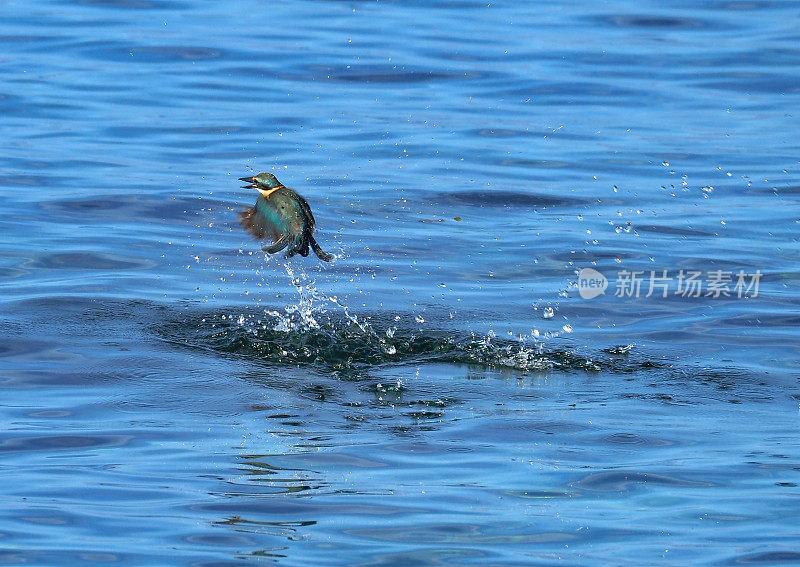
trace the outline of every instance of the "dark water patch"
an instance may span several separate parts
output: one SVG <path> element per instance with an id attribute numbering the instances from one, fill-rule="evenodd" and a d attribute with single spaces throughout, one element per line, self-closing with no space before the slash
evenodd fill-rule
<path id="1" fill-rule="evenodd" d="M 215 523 L 219 525 L 257 526 L 267 526 L 281 528 L 291 528 L 312 526 L 318 523 L 315 521 L 265 521 L 251 520 L 235 516 L 225 520 Z"/>
<path id="2" fill-rule="evenodd" d="M 82 5 L 103 8 L 141 10 L 157 10 L 176 9 L 184 6 L 183 2 L 156 0 L 79 0 L 75 3 Z M 64 4 L 71 4 L 74 2 L 60 2 Z"/>
<path id="3" fill-rule="evenodd" d="M 502 439 L 506 443 L 539 441 L 558 436 L 562 437 L 580 433 L 590 430 L 590 425 L 567 421 L 544 421 L 535 419 L 522 419 L 518 416 L 508 415 L 502 422 L 486 424 L 477 431 L 471 432 L 471 439 L 491 443 L 493 439 Z"/>
<path id="4" fill-rule="evenodd" d="M 468 136 L 477 136 L 483 138 L 535 138 L 544 139 L 550 137 L 556 137 L 562 140 L 584 141 L 590 138 L 585 135 L 571 133 L 560 130 L 528 129 L 519 129 L 503 127 L 483 127 L 483 128 L 467 130 L 463 133 Z M 527 160 L 524 165 L 533 166 L 537 166 L 542 168 L 559 167 L 557 162 L 541 160 L 542 161 L 531 160 Z"/>
<path id="5" fill-rule="evenodd" d="M 52 180 L 52 179 L 44 175 L 18 174 L 16 175 L 0 175 L 0 185 L 11 186 L 42 187 L 48 187 Z"/>
<path id="6" fill-rule="evenodd" d="M 376 552 L 365 556 L 359 565 L 367 566 L 390 565 L 411 565 L 428 566 L 480 564 L 485 565 L 513 565 L 509 563 L 494 563 L 501 554 L 462 544 L 457 547 L 451 547 L 441 544 L 429 547 L 418 543 L 415 547 L 405 551 L 389 551 L 380 553 Z M 362 537 L 367 537 L 375 543 L 383 538 L 372 529 L 372 533 L 365 531 Z M 413 537 L 417 530 L 409 528 L 409 537 Z M 360 531 L 353 531 L 353 535 L 358 536 L 362 535 Z M 396 545 L 397 540 L 389 539 Z M 534 563 L 527 562 L 528 566 Z"/>
<path id="7" fill-rule="evenodd" d="M 319 401 L 337 401 L 340 397 L 340 393 L 335 389 L 330 386 L 323 384 L 310 384 L 300 388 L 299 395 L 311 399 Z"/>
<path id="8" fill-rule="evenodd" d="M 147 269 L 156 264 L 149 260 L 143 260 L 116 255 L 96 253 L 88 252 L 77 252 L 44 254 L 38 255 L 25 263 L 25 267 L 30 269 L 79 270 L 126 270 Z"/>
<path id="9" fill-rule="evenodd" d="M 505 138 L 522 137 L 534 134 L 528 131 L 503 128 L 481 128 L 464 133 L 487 138 Z"/>
<path id="10" fill-rule="evenodd" d="M 569 104 L 578 105 L 607 106 L 622 106 L 642 96 L 642 90 L 609 83 L 584 81 L 562 82 L 538 81 L 526 85 L 512 82 L 511 86 L 505 87 L 501 93 L 506 97 L 517 97 L 525 101 L 530 100 L 530 104 L 549 104 L 555 102 L 563 103 L 566 97 Z M 497 89 L 492 89 L 483 96 L 497 96 Z"/>
<path id="11" fill-rule="evenodd" d="M 568 250 L 542 255 L 543 256 L 554 262 L 578 262 L 586 264 L 590 264 L 593 262 L 607 260 L 628 260 L 645 257 L 644 253 L 637 253 L 619 249 L 618 250 L 608 249 L 584 249 L 580 250 Z"/>
<path id="12" fill-rule="evenodd" d="M 345 501 L 340 500 L 334 501 L 315 500 L 307 498 L 276 498 L 274 499 L 249 499 L 241 501 L 230 499 L 230 501 L 210 501 L 202 504 L 188 506 L 189 510 L 193 512 L 209 512 L 226 516 L 236 514 L 248 517 L 268 517 L 272 519 L 289 515 L 290 521 L 305 522 L 321 516 L 359 516 L 364 515 L 378 517 L 399 517 L 415 510 L 408 507 L 383 503 L 365 504 L 353 500 Z"/>
<path id="13" fill-rule="evenodd" d="M 66 549 L 62 547 L 50 549 L 45 544 L 32 547 L 21 546 L 12 550 L 6 550 L 0 549 L 0 563 L 12 565 L 53 565 L 124 564 L 133 565 L 140 564 L 144 565 L 158 563 L 162 558 L 157 554 L 147 555 L 125 552 L 126 553 L 111 552 L 101 546 L 95 549 L 88 545 L 82 545 L 80 549 Z"/>
<path id="14" fill-rule="evenodd" d="M 521 172 L 515 177 L 531 179 L 531 169 L 555 170 L 575 168 L 577 164 L 571 161 L 557 160 L 547 160 L 531 158 L 522 158 L 504 157 L 496 163 L 503 166 L 509 166 Z"/>
<path id="15" fill-rule="evenodd" d="M 359 468 L 374 469 L 382 469 L 390 466 L 385 462 L 380 461 L 365 455 L 359 455 L 357 450 L 345 451 L 347 452 L 338 451 L 334 453 L 321 451 L 308 452 L 292 456 L 287 460 L 294 466 L 281 469 L 286 471 L 295 470 L 302 470 L 306 476 L 303 481 L 307 483 L 320 482 L 314 479 L 314 475 L 310 475 L 310 471 L 321 469 L 329 469 L 333 467 L 341 467 L 345 469 Z M 299 480 L 294 477 L 294 481 Z"/>
<path id="16" fill-rule="evenodd" d="M 590 200 L 579 197 L 556 194 L 530 193 L 517 191 L 500 190 L 481 191 L 471 191 L 442 193 L 431 195 L 430 199 L 433 203 L 443 205 L 461 205 L 482 208 L 489 208 L 524 207 L 536 209 L 554 207 L 574 207 L 585 206 Z"/>
<path id="17" fill-rule="evenodd" d="M 794 78 L 780 75 L 761 73 L 742 73 L 732 76 L 728 73 L 724 80 L 706 80 L 696 83 L 697 86 L 712 90 L 730 91 L 744 93 L 771 94 L 800 94 L 800 86 Z"/>
<path id="18" fill-rule="evenodd" d="M 742 555 L 731 558 L 728 563 L 736 565 L 779 565 L 800 564 L 800 551 L 782 550 L 774 550 Z"/>
<path id="19" fill-rule="evenodd" d="M 717 28 L 721 27 L 721 22 L 696 18 L 642 14 L 640 15 L 612 15 L 594 16 L 587 18 L 604 26 L 627 28 L 642 28 L 650 30 L 662 29 L 679 30 L 691 29 L 704 30 Z"/>
<path id="20" fill-rule="evenodd" d="M 660 474 L 646 473 L 635 471 L 609 471 L 590 474 L 573 483 L 572 486 L 577 489 L 586 491 L 619 492 L 628 492 L 640 485 L 659 485 L 692 488 L 710 488 L 715 485 L 710 482 L 689 480 Z"/>
<path id="21" fill-rule="evenodd" d="M 553 490 L 542 490 L 538 489 L 524 490 L 514 490 L 511 489 L 502 491 L 503 494 L 516 498 L 524 499 L 543 500 L 569 498 L 575 497 L 570 491 Z"/>
<path id="22" fill-rule="evenodd" d="M 748 12 L 762 10 L 779 7 L 782 3 L 769 0 L 715 0 L 710 2 L 706 3 L 707 7 L 717 10 L 725 10 L 744 11 Z"/>
<path id="23" fill-rule="evenodd" d="M 637 225 L 632 226 L 633 230 L 640 232 L 649 232 L 658 234 L 684 236 L 687 237 L 714 237 L 718 234 L 705 231 L 689 228 L 661 225 Z"/>
<path id="24" fill-rule="evenodd" d="M 785 186 L 757 187 L 752 190 L 762 193 L 774 195 L 789 195 L 800 198 L 800 185 L 789 185 Z"/>
<path id="25" fill-rule="evenodd" d="M 406 541 L 414 541 L 423 544 L 477 544 L 489 541 L 501 545 L 535 543 L 561 543 L 566 544 L 578 541 L 582 537 L 577 533 L 548 531 L 537 532 L 534 526 L 507 526 L 488 531 L 476 524 L 466 523 L 449 524 L 442 523 L 427 525 L 388 527 L 373 529 L 350 530 L 350 534 L 374 540 L 397 542 Z M 469 558 L 487 557 L 485 554 L 470 550 Z M 454 556 L 466 558 L 463 554 Z M 501 530 L 507 530 L 504 534 Z"/>
<path id="26" fill-rule="evenodd" d="M 250 538 L 243 535 L 225 534 L 214 532 L 200 534 L 195 534 L 186 537 L 186 541 L 191 544 L 216 547 L 220 546 L 231 547 L 239 547 L 246 546 L 251 547 L 256 544 L 256 540 Z M 223 563 L 229 565 L 229 563 Z"/>
<path id="27" fill-rule="evenodd" d="M 3 111 L 4 118 L 13 117 L 25 120 L 37 119 L 48 120 L 63 120 L 65 116 L 80 115 L 87 110 L 85 104 L 78 101 L 74 103 L 62 103 L 40 100 L 33 100 L 29 98 L 18 98 L 14 100 L 0 100 L 0 107 Z M 51 139 L 58 139 L 62 137 L 69 138 L 73 137 L 73 133 L 67 132 L 56 132 L 50 131 Z"/>
<path id="28" fill-rule="evenodd" d="M 103 134 L 113 138 L 118 138 L 128 140 L 136 138 L 144 138 L 151 139 L 155 136 L 168 135 L 189 135 L 186 137 L 196 136 L 205 139 L 202 135 L 224 135 L 235 134 L 246 129 L 243 125 L 236 125 L 232 124 L 215 126 L 209 125 L 200 126 L 192 125 L 187 125 L 183 127 L 149 125 L 145 126 L 117 125 L 104 129 Z"/>
<path id="29" fill-rule="evenodd" d="M 279 85 L 284 83 L 278 79 L 286 80 L 286 77 L 278 77 L 276 69 L 266 64 L 252 64 L 249 66 L 227 66 L 220 70 L 222 74 L 236 77 L 241 81 L 248 79 L 257 79 L 263 82 L 257 89 L 249 89 L 241 92 L 237 91 L 240 95 L 244 92 L 248 99 L 252 100 L 254 96 L 258 100 L 269 99 L 271 103 L 282 102 L 280 98 L 281 89 Z M 231 97 L 229 82 L 221 82 L 222 89 L 229 92 L 228 96 Z M 218 92 L 213 92 L 213 96 L 219 96 Z M 191 77 L 195 82 L 199 79 L 196 77 Z M 234 100 L 241 97 L 236 96 Z M 188 83 L 192 85 L 196 83 Z"/>
<path id="30" fill-rule="evenodd" d="M 750 68 L 754 71 L 761 68 L 788 69 L 795 67 L 800 61 L 800 54 L 796 51 L 784 48 L 776 48 L 772 49 L 762 49 L 732 50 L 719 53 L 706 53 L 694 60 L 697 65 L 714 71 L 704 78 L 737 76 L 729 70 Z M 691 72 L 679 75 L 684 80 L 691 82 L 698 78 Z M 745 76 L 742 72 L 741 76 Z"/>
<path id="31" fill-rule="evenodd" d="M 7 34 L 2 34 L 0 37 L 0 42 L 13 44 L 18 43 L 24 43 L 39 46 L 53 40 L 52 36 L 40 35 L 29 35 Z M 0 92 L 0 100 L 2 100 L 3 96 Z"/>
<path id="32" fill-rule="evenodd" d="M 562 545 L 566 547 L 597 538 L 607 541 L 622 541 L 632 538 L 641 537 L 648 532 L 632 529 L 618 529 L 566 530 L 543 529 L 537 521 L 526 523 L 511 522 L 490 528 L 469 522 L 453 523 L 444 522 L 432 524 L 378 528 L 351 529 L 349 533 L 372 540 L 396 542 L 413 541 L 423 544 L 476 546 L 489 543 L 504 546 L 516 546 L 552 544 Z M 492 564 L 490 555 L 478 553 L 479 548 L 468 549 L 471 557 L 485 557 L 481 564 Z M 430 564 L 427 560 L 419 564 Z M 461 557 L 459 554 L 451 557 Z"/>
<path id="33" fill-rule="evenodd" d="M 479 78 L 479 74 L 474 72 L 466 73 L 452 73 L 429 70 L 416 69 L 400 65 L 352 65 L 345 68 L 329 66 L 310 66 L 296 72 L 288 73 L 277 73 L 278 77 L 295 81 L 328 81 L 344 83 L 381 84 L 412 84 L 468 78 Z"/>
<path id="34" fill-rule="evenodd" d="M 0 358 L 6 361 L 13 361 L 17 356 L 22 359 L 29 358 L 33 358 L 31 355 L 40 353 L 45 350 L 53 349 L 53 345 L 47 341 L 32 339 L 11 339 L 11 336 L 22 334 L 26 331 L 19 324 L 12 321 L 4 320 L 2 322 L 4 334 L 6 335 L 0 343 Z"/>
<path id="35" fill-rule="evenodd" d="M 633 445 L 647 447 L 663 447 L 675 444 L 669 440 L 627 432 L 621 432 L 603 436 L 599 441 L 604 444 L 627 446 Z"/>
<path id="36" fill-rule="evenodd" d="M 757 375 L 752 375 L 736 368 L 725 368 L 721 362 L 719 367 L 708 367 L 700 368 L 682 367 L 676 368 L 676 375 L 692 382 L 709 385 L 713 385 L 722 390 L 732 389 L 736 388 L 741 392 L 740 386 L 757 383 L 764 378 Z"/>
<path id="37" fill-rule="evenodd" d="M 233 60 L 238 59 L 231 52 L 199 46 L 174 46 L 162 45 L 160 46 L 133 46 L 125 48 L 111 47 L 105 47 L 86 51 L 85 55 L 90 57 L 104 60 L 136 64 L 141 63 L 172 63 L 192 61 L 202 61 L 222 59 L 227 60 Z"/>
<path id="38" fill-rule="evenodd" d="M 171 197 L 161 198 L 131 193 L 122 193 L 115 195 L 103 195 L 90 197 L 44 201 L 40 205 L 44 210 L 60 213 L 50 218 L 76 221 L 82 223 L 109 223 L 128 222 L 167 223 L 193 218 L 205 209 L 215 206 L 222 206 L 230 204 L 206 199 L 201 203 L 196 199 L 185 197 Z"/>
<path id="39" fill-rule="evenodd" d="M 25 365 L 22 370 L 8 370 L 0 373 L 0 387 L 17 390 L 34 389 L 45 389 L 57 387 L 81 387 L 92 388 L 113 387 L 131 380 L 137 380 L 143 377 L 141 373 L 134 370 L 126 373 L 83 370 L 71 372 L 56 372 L 40 369 L 68 363 L 74 364 L 79 363 L 88 364 L 87 358 L 79 354 L 70 353 L 64 349 L 36 352 L 37 357 L 22 361 Z"/>
<path id="40" fill-rule="evenodd" d="M 39 451 L 49 453 L 53 451 L 78 451 L 88 449 L 94 449 L 125 446 L 135 437 L 131 435 L 113 434 L 103 434 L 93 435 L 86 434 L 82 435 L 56 435 L 34 436 L 13 436 L 5 435 L 0 438 L 0 453 L 9 453 Z"/>

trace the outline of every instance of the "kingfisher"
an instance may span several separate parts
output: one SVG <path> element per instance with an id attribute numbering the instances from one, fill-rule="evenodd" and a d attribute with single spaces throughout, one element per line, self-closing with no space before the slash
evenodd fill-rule
<path id="1" fill-rule="evenodd" d="M 326 262 L 330 261 L 332 256 L 324 252 L 312 236 L 316 221 L 308 204 L 305 199 L 293 190 L 284 186 L 272 173 L 263 172 L 253 176 L 238 179 L 248 183 L 244 188 L 255 189 L 260 193 L 254 206 L 239 212 L 239 221 L 245 229 L 259 239 L 270 238 L 273 245 L 261 247 L 263 251 L 272 254 L 279 252 L 288 247 L 285 257 L 288 258 L 298 254 L 304 257 L 309 256 L 309 245 L 319 259 Z"/>

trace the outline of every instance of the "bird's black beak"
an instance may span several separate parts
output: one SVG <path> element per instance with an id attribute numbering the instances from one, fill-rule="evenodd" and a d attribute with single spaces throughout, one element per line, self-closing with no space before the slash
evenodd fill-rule
<path id="1" fill-rule="evenodd" d="M 240 181 L 244 181 L 249 183 L 254 185 L 255 181 L 254 177 L 250 176 L 252 177 L 245 177 L 239 178 Z"/>

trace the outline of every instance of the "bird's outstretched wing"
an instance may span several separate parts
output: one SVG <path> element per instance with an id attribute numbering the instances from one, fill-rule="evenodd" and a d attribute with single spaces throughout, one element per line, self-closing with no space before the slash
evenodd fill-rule
<path id="1" fill-rule="evenodd" d="M 281 218 L 266 201 L 261 195 L 254 206 L 244 210 L 239 213 L 239 220 L 241 225 L 249 232 L 258 239 L 263 239 L 268 238 L 274 242 L 278 242 L 287 232 L 285 225 Z"/>
<path id="2" fill-rule="evenodd" d="M 286 234 L 279 239 L 276 243 L 270 246 L 266 246 L 262 247 L 262 251 L 272 254 L 279 252 L 288 246 L 291 238 L 291 234 Z"/>

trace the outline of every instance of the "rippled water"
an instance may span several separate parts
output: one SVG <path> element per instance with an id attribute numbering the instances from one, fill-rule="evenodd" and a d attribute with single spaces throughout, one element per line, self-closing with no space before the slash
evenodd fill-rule
<path id="1" fill-rule="evenodd" d="M 0 21 L 0 192 L 0 425 L 0 562 L 8 564 L 365 564 L 786 564 L 800 562 L 797 327 L 800 320 L 798 119 L 800 55 L 797 5 L 760 1 L 563 3 L 369 2 L 200 3 L 195 0 L 85 0 L 3 4 Z M 237 223 L 236 213 L 255 201 L 236 178 L 265 169 L 301 192 L 315 210 L 319 241 L 335 260 L 267 258 Z M 762 273 L 758 293 L 681 297 L 675 279 L 646 298 L 648 276 L 666 271 L 671 279 L 681 271 Z M 591 266 L 609 280 L 605 295 L 582 299 L 578 273 Z M 624 271 L 645 277 L 640 298 L 624 296 Z"/>

